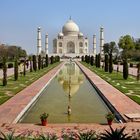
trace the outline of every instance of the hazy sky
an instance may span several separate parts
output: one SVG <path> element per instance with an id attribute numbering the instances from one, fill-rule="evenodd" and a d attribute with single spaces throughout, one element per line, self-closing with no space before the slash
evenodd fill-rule
<path id="1" fill-rule="evenodd" d="M 123 35 L 129 34 L 135 38 L 140 38 L 140 0 L 0 0 L 0 43 L 4 43 L 12 45 L 17 45 L 27 50 L 28 53 L 36 53 L 37 49 L 36 50 L 36 46 L 37 27 L 41 26 L 42 30 L 42 43 L 43 49 L 45 46 L 44 42 L 46 31 L 49 36 L 49 51 L 53 50 L 52 49 L 52 41 L 57 35 L 61 31 L 62 27 L 71 15 L 73 20 L 77 23 L 80 29 L 89 39 L 90 44 L 90 48 L 92 48 L 92 38 L 93 34 L 97 34 L 97 46 L 99 49 L 99 30 L 100 26 L 103 26 L 105 30 L 105 42 L 109 42 L 114 40 L 117 42 L 120 36 Z"/>

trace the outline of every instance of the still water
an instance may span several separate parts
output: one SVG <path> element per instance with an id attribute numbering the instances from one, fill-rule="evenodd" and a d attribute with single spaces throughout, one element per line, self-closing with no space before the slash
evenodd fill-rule
<path id="1" fill-rule="evenodd" d="M 84 75 L 77 65 L 73 62 L 70 62 L 65 64 L 58 74 L 43 91 L 41 95 L 30 109 L 26 112 L 22 118 L 21 117 L 20 123 L 33 123 L 37 124 L 40 123 L 40 114 L 45 113 L 43 112 L 49 113 L 48 122 L 51 123 L 106 123 L 105 115 L 109 110 L 105 104 L 99 96 L 97 92 Z M 71 111 L 71 115 L 68 115 L 68 106 L 70 107 Z"/>

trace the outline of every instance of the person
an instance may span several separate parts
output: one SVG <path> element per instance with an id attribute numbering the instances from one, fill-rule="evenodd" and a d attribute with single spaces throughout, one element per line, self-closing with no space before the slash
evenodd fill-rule
<path id="1" fill-rule="evenodd" d="M 71 115 L 71 109 L 69 105 L 68 108 L 68 115 Z"/>

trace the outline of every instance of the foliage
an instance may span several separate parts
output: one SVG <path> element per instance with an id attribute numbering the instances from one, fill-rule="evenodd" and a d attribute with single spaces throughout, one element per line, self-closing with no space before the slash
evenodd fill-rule
<path id="1" fill-rule="evenodd" d="M 48 67 L 49 61 L 47 53 L 46 56 L 45 61 L 46 67 Z"/>
<path id="2" fill-rule="evenodd" d="M 113 65 L 112 54 L 109 54 L 109 73 L 112 73 L 113 69 Z"/>
<path id="3" fill-rule="evenodd" d="M 40 71 L 41 65 L 41 55 L 39 55 L 38 58 L 38 68 Z"/>
<path id="4" fill-rule="evenodd" d="M 13 68 L 13 63 L 8 63 L 8 68 Z"/>
<path id="5" fill-rule="evenodd" d="M 97 67 L 100 68 L 100 61 L 101 57 L 99 53 L 97 57 Z"/>
<path id="6" fill-rule="evenodd" d="M 115 116 L 113 113 L 109 112 L 109 113 L 105 115 L 107 116 L 105 116 L 107 120 L 112 120 L 116 117 Z"/>
<path id="7" fill-rule="evenodd" d="M 94 63 L 94 56 L 91 56 L 90 63 L 92 67 Z"/>
<path id="8" fill-rule="evenodd" d="M 49 116 L 49 114 L 46 114 L 44 111 L 44 113 L 40 115 L 40 119 L 42 120 L 46 120 Z"/>
<path id="9" fill-rule="evenodd" d="M 81 61 L 85 61 L 83 60 L 85 59 L 83 55 L 81 58 Z"/>
<path id="10" fill-rule="evenodd" d="M 24 65 L 23 74 L 25 77 L 26 73 L 26 60 L 24 60 L 24 64 L 23 62 Z"/>
<path id="11" fill-rule="evenodd" d="M 0 132 L 2 136 L 1 138 L 0 136 L 0 140 L 18 140 L 18 137 L 20 136 L 14 136 L 14 131 L 10 132 L 12 133 L 5 134 L 2 132 Z"/>
<path id="12" fill-rule="evenodd" d="M 79 132 L 77 135 L 79 140 L 96 140 L 97 138 L 96 133 L 95 135 L 95 131 L 90 130 L 92 131 L 83 132 Z"/>
<path id="13" fill-rule="evenodd" d="M 33 70 L 32 65 L 32 56 L 29 56 L 30 68 L 30 72 L 34 71 Z"/>
<path id="14" fill-rule="evenodd" d="M 46 135 L 42 134 L 39 136 L 40 137 L 36 139 L 41 140 L 57 140 L 58 138 L 55 134 L 51 135 L 52 134 L 48 134 Z"/>
<path id="15" fill-rule="evenodd" d="M 3 86 L 6 86 L 7 84 L 7 70 L 6 59 L 7 58 L 3 57 Z"/>
<path id="16" fill-rule="evenodd" d="M 126 59 L 128 56 L 128 51 L 134 49 L 135 47 L 134 41 L 132 37 L 129 35 L 124 35 L 126 36 L 121 36 L 119 40 L 119 43 L 118 44 L 121 49 L 123 49 L 122 56 L 122 57 Z"/>
<path id="17" fill-rule="evenodd" d="M 105 129 L 106 133 L 101 133 L 100 139 L 103 140 L 130 140 L 131 138 L 132 137 L 127 134 L 124 134 L 125 127 L 121 128 L 122 129 L 117 129 L 116 127 L 115 131 L 110 125 L 110 128 L 111 132 L 107 130 L 106 131 Z"/>
<path id="18" fill-rule="evenodd" d="M 16 57 L 15 59 L 14 72 L 14 77 L 15 81 L 18 80 L 18 61 Z"/>
<path id="19" fill-rule="evenodd" d="M 128 78 L 128 64 L 126 58 L 123 63 L 123 78 L 126 79 Z"/>
<path id="20" fill-rule="evenodd" d="M 105 72 L 108 72 L 108 56 L 109 55 L 105 54 Z"/>
<path id="21" fill-rule="evenodd" d="M 49 63 L 52 64 L 54 63 L 54 56 L 51 56 L 50 59 L 51 62 Z"/>
<path id="22" fill-rule="evenodd" d="M 97 68 L 98 66 L 98 55 L 96 53 L 95 64 Z"/>
<path id="23" fill-rule="evenodd" d="M 137 79 L 139 82 L 140 78 L 140 62 L 137 66 Z"/>
<path id="24" fill-rule="evenodd" d="M 36 71 L 37 70 L 36 57 L 37 56 L 33 55 L 33 70 Z"/>

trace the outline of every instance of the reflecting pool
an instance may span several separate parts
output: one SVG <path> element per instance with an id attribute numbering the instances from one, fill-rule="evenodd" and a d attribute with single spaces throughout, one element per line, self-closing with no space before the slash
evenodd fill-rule
<path id="1" fill-rule="evenodd" d="M 48 123 L 106 123 L 105 115 L 109 110 L 98 94 L 97 92 L 84 75 L 77 65 L 73 62 L 67 62 L 63 67 L 58 74 L 43 91 L 41 95 L 30 109 L 26 112 L 22 118 L 21 117 L 20 123 L 33 123 L 37 124 L 40 123 L 40 115 L 44 112 L 49 113 Z M 70 110 L 70 114 L 68 114 L 68 105 Z"/>

